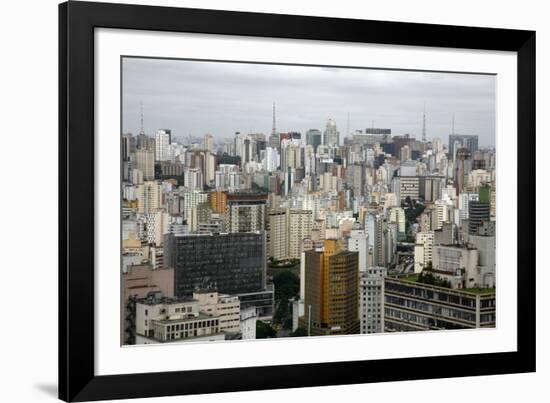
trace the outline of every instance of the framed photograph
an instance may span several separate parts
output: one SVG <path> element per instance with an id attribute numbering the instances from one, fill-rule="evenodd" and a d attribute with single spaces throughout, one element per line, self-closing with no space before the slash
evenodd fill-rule
<path id="1" fill-rule="evenodd" d="M 59 398 L 67 402 L 529 372 L 535 371 L 535 32 L 514 30 L 70 1 L 59 6 L 59 163 L 60 167 L 59 316 Z"/>

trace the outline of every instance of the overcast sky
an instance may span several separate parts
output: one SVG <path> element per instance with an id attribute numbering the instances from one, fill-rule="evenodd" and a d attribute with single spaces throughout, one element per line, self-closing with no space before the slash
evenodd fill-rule
<path id="1" fill-rule="evenodd" d="M 420 139 L 422 130 L 422 113 L 425 102 L 426 108 L 426 130 L 428 139 L 439 136 L 446 143 L 451 130 L 453 112 L 455 116 L 455 134 L 479 134 L 480 146 L 495 146 L 495 76 L 458 74 L 296 66 L 126 58 L 123 63 L 123 132 L 140 133 L 140 102 L 143 103 L 145 133 L 152 134 L 159 128 L 170 128 L 174 137 L 194 136 L 201 137 L 206 133 L 212 134 L 216 139 L 231 138 L 236 131 L 270 133 L 272 125 L 272 103 L 276 103 L 277 131 L 298 131 L 303 133 L 311 128 L 324 129 L 328 118 L 335 119 L 342 140 L 346 131 L 348 112 L 350 131 L 372 127 L 391 128 L 394 135 L 409 133 Z"/>

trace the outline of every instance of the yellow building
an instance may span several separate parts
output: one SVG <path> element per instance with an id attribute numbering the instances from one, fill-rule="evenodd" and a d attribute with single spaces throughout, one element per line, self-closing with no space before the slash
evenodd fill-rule
<path id="1" fill-rule="evenodd" d="M 210 206 L 214 213 L 224 214 L 227 206 L 227 192 L 223 191 L 214 191 L 209 193 L 209 198 Z"/>
<path id="2" fill-rule="evenodd" d="M 358 293 L 358 286 L 359 276 L 358 263 L 359 259 L 358 252 L 351 252 L 343 249 L 341 241 L 330 239 L 324 241 L 324 251 L 309 250 L 305 252 L 305 296 L 304 315 L 301 319 L 301 326 L 312 335 L 349 334 L 359 334 Z"/>

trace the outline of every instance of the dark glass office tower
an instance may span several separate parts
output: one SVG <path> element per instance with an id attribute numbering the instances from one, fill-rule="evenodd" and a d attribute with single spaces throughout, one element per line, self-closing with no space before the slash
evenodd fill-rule
<path id="1" fill-rule="evenodd" d="M 170 234 L 165 235 L 164 253 L 165 257 L 165 266 L 174 268 L 174 295 L 178 297 L 192 294 L 196 287 L 213 286 L 221 293 L 233 294 L 248 293 L 265 289 L 265 275 L 266 271 L 265 262 L 265 236 L 263 232 L 257 233 L 244 233 L 193 235 L 184 234 L 180 235 Z"/>

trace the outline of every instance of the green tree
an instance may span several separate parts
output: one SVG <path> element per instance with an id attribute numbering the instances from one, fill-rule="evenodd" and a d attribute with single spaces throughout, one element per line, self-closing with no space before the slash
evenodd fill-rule
<path id="1" fill-rule="evenodd" d="M 278 273 L 274 276 L 273 281 L 275 288 L 275 299 L 279 301 L 287 301 L 292 298 L 297 297 L 299 292 L 299 278 L 295 274 L 288 270 L 285 270 Z"/>
<path id="2" fill-rule="evenodd" d="M 259 339 L 268 338 L 272 338 L 276 336 L 276 333 L 274 329 L 268 324 L 262 321 L 258 320 L 257 319 L 256 326 L 256 338 Z"/>

